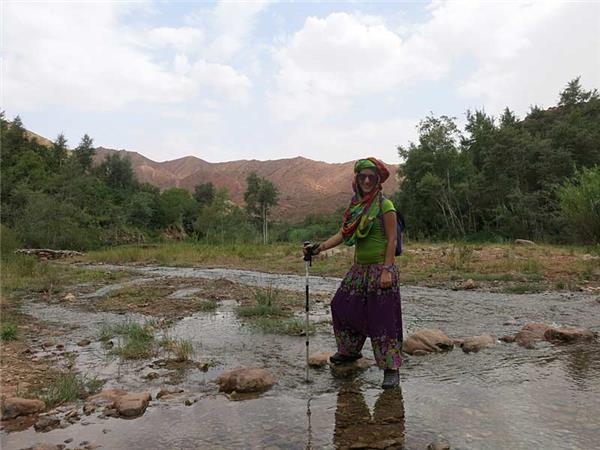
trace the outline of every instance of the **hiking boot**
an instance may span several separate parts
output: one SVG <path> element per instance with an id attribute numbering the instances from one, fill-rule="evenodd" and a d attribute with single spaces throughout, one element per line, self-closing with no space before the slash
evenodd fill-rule
<path id="1" fill-rule="evenodd" d="M 399 373 L 398 369 L 384 369 L 384 377 L 382 385 L 382 389 L 389 389 L 397 387 L 399 384 Z"/>
<path id="2" fill-rule="evenodd" d="M 344 355 L 338 352 L 336 353 L 330 357 L 330 362 L 334 364 L 340 364 L 352 362 L 362 358 L 362 354 L 360 353 L 356 354 Z"/>

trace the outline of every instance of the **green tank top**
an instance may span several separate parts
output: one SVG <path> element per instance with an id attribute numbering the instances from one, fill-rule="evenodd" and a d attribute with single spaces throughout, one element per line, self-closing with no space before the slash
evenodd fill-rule
<path id="1" fill-rule="evenodd" d="M 366 237 L 357 239 L 355 251 L 355 259 L 357 264 L 383 264 L 385 260 L 385 254 L 388 242 L 383 229 L 383 221 L 379 218 L 374 220 L 370 233 Z M 390 211 L 395 211 L 395 208 L 391 200 L 385 199 L 382 203 L 382 213 L 384 214 Z"/>

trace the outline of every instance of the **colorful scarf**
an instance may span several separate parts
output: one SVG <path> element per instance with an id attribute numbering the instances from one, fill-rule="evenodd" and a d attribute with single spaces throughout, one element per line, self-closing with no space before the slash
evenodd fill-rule
<path id="1" fill-rule="evenodd" d="M 352 185 L 354 194 L 350 203 L 343 216 L 342 236 L 346 245 L 351 246 L 355 244 L 357 239 L 366 237 L 371 230 L 375 219 L 379 216 L 381 208 L 381 201 L 375 201 L 381 194 L 382 184 L 389 176 L 389 171 L 382 162 L 372 157 L 359 160 L 355 163 L 354 170 L 355 176 Z M 361 195 L 356 176 L 363 169 L 372 169 L 376 171 L 379 177 L 379 182 L 367 195 Z"/>

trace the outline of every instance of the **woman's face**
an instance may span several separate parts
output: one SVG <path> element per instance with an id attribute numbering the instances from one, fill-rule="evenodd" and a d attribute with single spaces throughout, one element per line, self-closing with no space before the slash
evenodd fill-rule
<path id="1" fill-rule="evenodd" d="M 362 169 L 357 175 L 357 181 L 360 188 L 364 194 L 368 194 L 371 191 L 377 186 L 378 182 L 378 176 L 374 170 L 370 169 Z"/>

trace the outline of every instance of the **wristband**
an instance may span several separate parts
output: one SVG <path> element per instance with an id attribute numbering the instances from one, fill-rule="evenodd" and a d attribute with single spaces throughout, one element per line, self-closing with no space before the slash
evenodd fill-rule
<path id="1" fill-rule="evenodd" d="M 396 265 L 392 263 L 393 264 L 384 264 L 382 265 L 382 269 L 388 271 L 390 274 L 396 271 L 397 270 Z"/>

